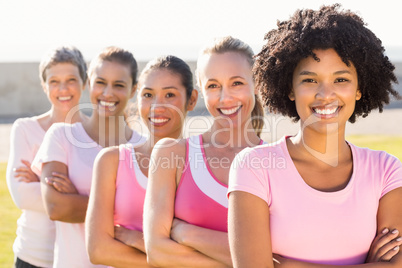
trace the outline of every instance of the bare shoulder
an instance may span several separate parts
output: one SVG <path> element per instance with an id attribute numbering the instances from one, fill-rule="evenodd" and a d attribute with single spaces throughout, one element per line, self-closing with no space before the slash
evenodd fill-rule
<path id="1" fill-rule="evenodd" d="M 158 141 L 153 150 L 152 155 L 157 156 L 155 157 L 162 156 L 168 156 L 184 157 L 186 152 L 186 139 L 181 139 L 165 138 Z"/>
<path id="2" fill-rule="evenodd" d="M 152 174 L 152 170 L 157 170 L 161 172 L 166 175 L 169 172 L 173 172 L 171 178 L 176 178 L 176 180 L 179 180 L 182 169 L 185 164 L 186 148 L 186 139 L 178 139 L 164 138 L 157 143 L 154 148 L 151 156 L 152 160 L 150 166 L 151 172 Z"/>
<path id="3" fill-rule="evenodd" d="M 119 160 L 119 147 L 117 146 L 111 146 L 113 147 L 108 147 L 101 150 L 98 154 L 96 158 L 95 162 L 102 163 L 109 165 L 113 163 L 117 163 Z"/>

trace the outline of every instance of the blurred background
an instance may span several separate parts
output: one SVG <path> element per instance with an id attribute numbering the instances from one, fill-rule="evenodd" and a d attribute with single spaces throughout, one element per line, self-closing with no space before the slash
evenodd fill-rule
<path id="1" fill-rule="evenodd" d="M 297 0 L 279 1 L 255 0 L 242 1 L 236 0 L 205 0 L 201 1 L 187 0 L 146 0 L 85 1 L 73 0 L 66 1 L 44 0 L 16 0 L 10 1 L 0 0 L 0 123 L 10 124 L 18 117 L 37 115 L 48 110 L 50 106 L 40 85 L 38 68 L 40 59 L 49 49 L 63 45 L 73 45 L 80 49 L 88 62 L 100 50 L 106 46 L 115 45 L 131 51 L 138 60 L 140 71 L 148 60 L 163 54 L 173 54 L 187 61 L 194 71 L 198 53 L 205 43 L 218 36 L 231 35 L 241 39 L 253 47 L 255 53 L 258 53 L 264 42 L 264 34 L 276 26 L 277 20 L 285 20 L 299 8 L 319 8 L 322 4 L 341 3 L 343 8 L 359 13 L 373 32 L 382 40 L 388 55 L 396 67 L 396 73 L 400 82 L 395 88 L 402 93 L 402 34 L 395 31 L 401 27 L 400 11 L 395 1 L 389 0 L 370 2 L 362 0 L 334 1 Z M 201 98 L 196 109 L 191 115 L 207 115 Z M 386 109 L 402 109 L 402 101 L 393 101 Z M 81 102 L 88 102 L 88 91 L 83 94 Z"/>

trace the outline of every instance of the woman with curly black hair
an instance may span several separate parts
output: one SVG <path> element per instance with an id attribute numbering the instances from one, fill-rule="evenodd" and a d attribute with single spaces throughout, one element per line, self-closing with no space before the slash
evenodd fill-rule
<path id="1" fill-rule="evenodd" d="M 301 123 L 298 135 L 285 137 L 274 144 L 259 146 L 242 151 L 232 163 L 229 186 L 229 242 L 235 267 L 321 267 L 350 267 L 368 262 L 363 267 L 402 267 L 402 254 L 399 250 L 402 240 L 397 230 L 402 230 L 402 163 L 396 158 L 382 151 L 375 151 L 355 146 L 345 140 L 346 121 L 353 123 L 359 115 L 365 117 L 374 109 L 383 110 L 384 105 L 388 104 L 391 96 L 401 98 L 391 85 L 397 81 L 393 72 L 394 67 L 386 56 L 381 42 L 366 26 L 361 17 L 348 10 L 341 10 L 339 4 L 321 7 L 318 11 L 306 9 L 297 11 L 289 20 L 278 23 L 278 28 L 268 32 L 265 37 L 267 43 L 258 55 L 254 69 L 256 83 L 269 110 L 288 116 Z"/>

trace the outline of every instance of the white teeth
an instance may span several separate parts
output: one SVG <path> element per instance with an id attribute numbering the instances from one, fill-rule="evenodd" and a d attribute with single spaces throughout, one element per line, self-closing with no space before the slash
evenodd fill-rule
<path id="1" fill-rule="evenodd" d="M 168 119 L 154 118 L 150 118 L 150 121 L 154 123 L 164 123 L 170 120 Z"/>
<path id="2" fill-rule="evenodd" d="M 66 101 L 71 99 L 73 97 L 71 96 L 67 96 L 63 97 L 59 97 L 57 98 L 61 101 Z"/>
<path id="3" fill-rule="evenodd" d="M 224 109 L 220 108 L 220 111 L 225 115 L 229 115 L 233 114 L 239 110 L 241 106 L 239 106 L 234 108 L 228 109 Z"/>
<path id="4" fill-rule="evenodd" d="M 327 109 L 322 109 L 314 108 L 314 110 L 317 114 L 324 115 L 330 115 L 335 113 L 338 109 L 338 107 L 333 107 L 335 108 Z"/>
<path id="5" fill-rule="evenodd" d="M 115 102 L 112 102 L 100 101 L 100 105 L 104 106 L 111 107 L 115 105 Z"/>

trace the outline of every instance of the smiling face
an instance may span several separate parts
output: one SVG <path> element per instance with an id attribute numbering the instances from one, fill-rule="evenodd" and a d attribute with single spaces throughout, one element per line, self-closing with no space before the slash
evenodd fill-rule
<path id="1" fill-rule="evenodd" d="M 199 81 L 205 100 L 206 106 L 209 112 L 214 118 L 216 123 L 223 128 L 237 128 L 243 126 L 250 120 L 251 114 L 255 104 L 255 96 L 256 92 L 253 79 L 252 68 L 244 55 L 236 52 L 228 52 L 220 54 L 214 53 L 209 55 L 205 55 L 200 58 L 199 71 Z"/>
<path id="2" fill-rule="evenodd" d="M 296 108 L 302 124 L 317 131 L 328 131 L 327 126 L 331 123 L 336 123 L 336 129 L 344 130 L 347 121 L 353 113 L 356 101 L 361 98 L 361 94 L 358 88 L 358 79 L 356 70 L 352 63 L 348 66 L 343 62 L 334 49 L 328 49 L 324 50 L 315 50 L 313 51 L 319 59 L 318 62 L 311 57 L 301 60 L 295 69 L 293 75 L 293 89 L 289 96 L 290 100 L 295 101 Z"/>
<path id="3" fill-rule="evenodd" d="M 123 116 L 125 108 L 130 98 L 134 95 L 136 87 L 132 85 L 133 81 L 132 80 L 129 66 L 121 64 L 117 62 L 107 61 L 100 61 L 90 75 L 89 80 L 90 96 L 91 102 L 97 106 L 97 111 L 100 116 Z"/>
<path id="4" fill-rule="evenodd" d="M 46 80 L 42 84 L 43 89 L 52 105 L 54 109 L 59 110 L 63 112 L 69 112 L 74 106 L 78 105 L 81 95 L 83 89 L 84 91 L 84 85 L 82 80 L 80 76 L 78 67 L 70 63 L 58 63 L 53 65 L 45 70 L 46 76 Z"/>
<path id="5" fill-rule="evenodd" d="M 161 138 L 166 137 L 178 138 L 181 134 L 184 121 L 187 112 L 193 109 L 195 105 L 197 97 L 197 93 L 194 89 L 189 101 L 187 103 L 186 89 L 182 82 L 181 76 L 165 68 L 161 68 L 151 70 L 142 76 L 139 81 L 140 86 L 138 94 L 138 110 L 143 121 L 149 130 L 152 136 Z"/>

